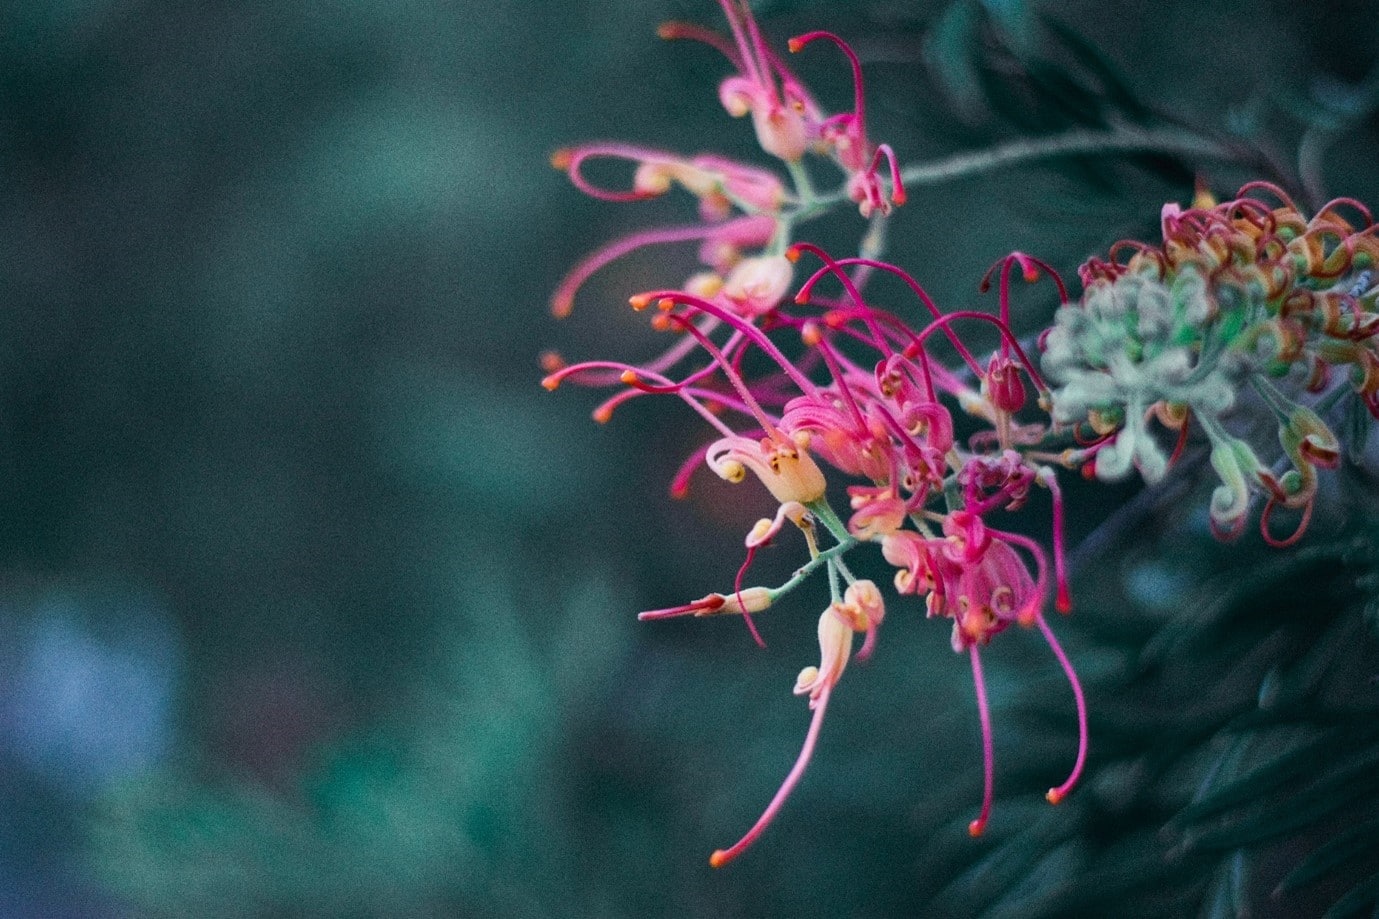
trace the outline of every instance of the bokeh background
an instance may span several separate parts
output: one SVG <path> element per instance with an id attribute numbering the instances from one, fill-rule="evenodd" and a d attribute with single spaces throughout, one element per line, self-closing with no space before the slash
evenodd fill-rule
<path id="1" fill-rule="evenodd" d="M 669 17 L 720 24 L 708 0 L 185 2 L 50 0 L 0 11 L 0 691 L 0 915 L 22 917 L 191 916 L 834 916 L 1127 913 L 1314 914 L 1350 896 L 1365 911 L 1375 898 L 1376 714 L 1371 464 L 1362 456 L 1329 484 L 1307 549 L 1268 556 L 1255 539 L 1220 548 L 1206 535 L 1199 455 L 1169 489 L 1074 488 L 1077 615 L 1059 626 L 1093 689 L 1094 752 L 1086 787 L 1056 811 L 1039 794 L 1067 771 L 1075 745 L 1070 694 L 1035 635 L 1013 634 L 990 653 L 1001 798 L 986 840 L 965 835 L 980 796 L 980 746 L 969 672 L 940 625 L 893 606 L 876 659 L 848 672 L 809 775 L 767 838 L 730 870 L 711 872 L 706 856 L 750 826 L 796 753 L 808 717 L 789 687 L 813 657 L 821 584 L 763 618 L 764 653 L 734 621 L 636 624 L 635 611 L 687 601 L 730 583 L 746 528 L 769 508 L 764 494 L 699 477 L 687 502 L 666 496 L 672 471 L 703 434 L 677 406 L 641 400 L 603 427 L 589 421 L 595 395 L 539 388 L 539 353 L 635 358 L 655 347 L 624 297 L 689 273 L 690 253 L 631 258 L 601 274 L 563 324 L 548 317 L 548 293 L 579 256 L 615 234 L 685 213 L 683 200 L 625 208 L 584 199 L 545 162 L 557 146 L 602 137 L 750 156 L 750 130 L 716 104 L 723 63 L 708 48 L 657 41 L 654 26 Z M 1163 200 L 1187 201 L 1198 170 L 1221 192 L 1261 173 L 1379 203 L 1373 80 L 1379 7 L 1371 2 L 829 2 L 759 3 L 764 28 L 777 39 L 821 26 L 852 39 L 866 61 L 872 129 L 911 163 L 1077 126 L 1171 124 L 1239 144 L 1239 162 L 1195 163 L 1150 156 L 1065 159 L 917 189 L 893 222 L 890 252 L 948 306 L 980 305 L 975 284 L 992 260 L 1019 247 L 1065 271 L 1122 236 L 1152 234 Z M 851 98 L 842 59 L 821 48 L 799 67 L 827 103 Z M 1021 332 L 1037 329 L 1053 310 L 1050 290 L 1021 293 Z M 801 547 L 785 541 L 758 564 L 767 584 L 793 569 Z M 1278 894 L 1287 871 L 1328 843 L 1331 861 Z M 846 248 L 861 226 L 842 214 L 816 238 Z"/>

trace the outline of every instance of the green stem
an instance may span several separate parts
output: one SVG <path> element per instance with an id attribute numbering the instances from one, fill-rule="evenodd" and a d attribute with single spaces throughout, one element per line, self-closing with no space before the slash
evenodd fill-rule
<path id="1" fill-rule="evenodd" d="M 858 580 L 845 563 L 841 555 L 834 558 L 833 564 L 843 576 L 849 585 L 854 584 Z"/>
<path id="2" fill-rule="evenodd" d="M 1207 435 L 1213 446 L 1219 446 L 1233 442 L 1237 439 L 1229 434 L 1214 416 L 1201 412 L 1195 412 L 1193 416 Z"/>
<path id="3" fill-rule="evenodd" d="M 848 531 L 844 523 L 833 510 L 829 504 L 826 497 L 822 497 L 806 505 L 809 510 L 822 521 L 833 537 L 841 543 L 847 541 L 857 542 Z"/>
<path id="4" fill-rule="evenodd" d="M 806 168 L 800 160 L 786 162 L 787 168 L 796 189 L 796 196 L 801 206 L 800 211 L 809 212 L 816 206 L 820 199 L 814 188 Z"/>
<path id="5" fill-rule="evenodd" d="M 819 567 L 831 561 L 859 544 L 855 538 L 849 537 L 846 542 L 841 542 L 822 552 L 796 571 L 790 579 L 779 587 L 768 590 L 773 603 L 780 597 L 794 589 L 806 580 Z"/>
<path id="6" fill-rule="evenodd" d="M 1330 392 L 1320 400 L 1316 404 L 1313 410 L 1319 415 L 1323 416 L 1338 404 L 1340 400 L 1346 396 L 1355 393 L 1352 389 L 1344 384 L 1337 386 Z"/>
<path id="7" fill-rule="evenodd" d="M 1252 374 L 1249 380 L 1255 390 L 1282 422 L 1287 423 L 1297 407 L 1290 401 L 1270 382 L 1258 374 Z"/>
<path id="8" fill-rule="evenodd" d="M 1020 163 L 1054 157 L 1121 152 L 1168 153 L 1222 160 L 1239 159 L 1238 153 L 1227 146 L 1187 132 L 1164 130 L 1155 131 L 1121 127 L 1110 131 L 1077 129 L 1046 137 L 1015 141 L 985 150 L 959 154 L 933 162 L 916 164 L 902 170 L 902 179 L 907 186 L 929 184 L 985 173 Z"/>

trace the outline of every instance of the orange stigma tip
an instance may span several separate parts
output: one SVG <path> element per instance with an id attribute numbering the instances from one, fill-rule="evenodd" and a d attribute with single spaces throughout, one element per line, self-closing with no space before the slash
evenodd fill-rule
<path id="1" fill-rule="evenodd" d="M 969 835 L 974 838 L 980 837 L 983 833 L 985 828 L 986 822 L 981 819 L 976 819 L 971 822 L 968 827 Z"/>
<path id="2" fill-rule="evenodd" d="M 672 298 L 666 297 L 660 299 L 657 304 L 659 311 L 668 312 L 674 308 L 675 302 Z"/>
<path id="3" fill-rule="evenodd" d="M 803 43 L 797 38 L 790 38 L 787 43 L 787 47 L 791 53 L 797 53 L 804 47 Z"/>
<path id="4" fill-rule="evenodd" d="M 563 319 L 567 317 L 571 314 L 573 306 L 573 302 L 572 298 L 566 297 L 561 297 L 552 301 L 551 307 L 551 311 L 554 316 L 559 319 Z"/>
<path id="5" fill-rule="evenodd" d="M 620 381 L 625 384 L 632 385 L 639 381 L 637 374 L 631 370 L 624 370 L 620 376 Z"/>
<path id="6" fill-rule="evenodd" d="M 1024 280 L 1028 283 L 1033 283 L 1038 280 L 1039 276 L 1038 269 L 1033 267 L 1027 267 L 1023 273 Z"/>
<path id="7" fill-rule="evenodd" d="M 638 311 L 646 309 L 650 304 L 650 297 L 644 294 L 638 294 L 629 298 L 629 302 L 633 309 Z"/>
<path id="8" fill-rule="evenodd" d="M 808 305 L 810 298 L 807 293 L 801 292 L 793 298 L 794 302 L 798 305 Z"/>
<path id="9" fill-rule="evenodd" d="M 800 249 L 792 246 L 786 250 L 784 254 L 788 261 L 794 263 L 798 261 L 801 255 Z"/>
<path id="10" fill-rule="evenodd" d="M 716 869 L 724 866 L 728 860 L 727 853 L 723 850 L 715 850 L 711 855 L 709 861 L 710 866 Z"/>
<path id="11" fill-rule="evenodd" d="M 573 158 L 572 152 L 567 148 L 563 148 L 557 150 L 550 155 L 550 163 L 553 168 L 564 171 L 569 168 Z"/>
<path id="12" fill-rule="evenodd" d="M 553 391 L 558 388 L 560 381 L 558 377 L 553 374 L 551 374 L 542 379 L 541 384 L 543 387 L 549 391 Z"/>
<path id="13" fill-rule="evenodd" d="M 907 196 L 903 189 L 898 189 L 892 193 L 892 204 L 897 207 L 905 204 L 907 200 Z"/>
<path id="14" fill-rule="evenodd" d="M 592 413 L 592 417 L 595 422 L 601 424 L 607 424 L 611 419 L 612 413 L 611 409 L 599 408 Z"/>
<path id="15" fill-rule="evenodd" d="M 679 34 L 680 27 L 679 24 L 671 21 L 667 21 L 658 25 L 656 29 L 656 33 L 659 38 L 666 40 L 675 39 Z"/>
<path id="16" fill-rule="evenodd" d="M 1059 804 L 1064 799 L 1065 795 L 1056 788 L 1050 788 L 1046 794 L 1046 799 L 1050 804 L 1055 805 Z"/>

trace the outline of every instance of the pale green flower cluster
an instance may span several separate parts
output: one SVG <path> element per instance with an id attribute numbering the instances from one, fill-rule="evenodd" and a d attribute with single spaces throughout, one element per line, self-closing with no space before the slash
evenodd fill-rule
<path id="1" fill-rule="evenodd" d="M 1228 310 L 1214 303 L 1198 268 L 1188 265 L 1165 281 L 1146 273 L 1131 273 L 1090 285 L 1081 303 L 1067 304 L 1057 311 L 1054 324 L 1046 337 L 1042 368 L 1052 388 L 1052 414 L 1057 423 L 1072 425 L 1090 420 L 1098 432 L 1120 431 L 1096 453 L 1096 476 L 1110 481 L 1126 477 L 1133 463 L 1147 482 L 1157 482 L 1167 469 L 1168 457 L 1147 426 L 1157 406 L 1187 407 L 1197 418 L 1216 418 L 1233 408 L 1236 394 L 1255 362 L 1231 344 L 1242 326 L 1223 315 L 1247 312 L 1243 302 Z"/>

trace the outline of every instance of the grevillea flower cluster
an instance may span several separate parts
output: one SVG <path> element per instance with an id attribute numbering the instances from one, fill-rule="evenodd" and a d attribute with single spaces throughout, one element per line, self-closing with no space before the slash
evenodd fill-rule
<path id="1" fill-rule="evenodd" d="M 1055 580 L 1060 609 L 1070 607 L 1061 544 L 1062 503 L 1051 454 L 1040 448 L 1046 426 L 1023 417 L 1031 402 L 1025 380 L 1046 395 L 1041 374 L 1009 327 L 1011 272 L 1029 280 L 1055 274 L 1035 259 L 1017 253 L 999 263 L 1000 313 L 942 312 L 916 280 L 895 266 L 867 257 L 836 259 L 814 245 L 790 240 L 794 226 L 846 199 L 874 221 L 905 200 L 891 148 L 871 143 L 865 129 L 860 66 L 848 46 L 830 33 L 812 32 L 789 42 L 792 51 L 823 38 L 843 50 L 858 88 L 852 112 L 827 116 L 762 37 L 744 4 L 723 3 L 734 39 L 726 40 L 691 25 L 666 26 L 662 34 L 702 40 L 720 49 L 739 72 L 723 82 L 720 95 L 730 115 L 751 115 L 760 147 L 783 162 L 788 177 L 712 155 L 684 156 L 618 144 L 596 144 L 560 152 L 554 159 L 582 190 L 601 198 L 633 202 L 681 187 L 699 199 L 697 224 L 644 232 L 606 246 L 578 266 L 558 289 L 552 309 L 563 316 L 591 272 L 640 245 L 697 240 L 706 270 L 677 287 L 642 292 L 631 298 L 632 307 L 653 312 L 652 326 L 676 339 L 659 357 L 641 364 L 601 360 L 572 364 L 548 354 L 546 387 L 568 382 L 617 388 L 593 413 L 604 422 L 621 403 L 649 393 L 678 398 L 698 414 L 716 435 L 688 460 L 672 489 L 682 495 L 700 462 L 730 483 L 756 479 L 777 505 L 745 537 L 747 560 L 732 587 L 680 606 L 641 613 L 646 621 L 678 616 L 741 615 L 756 637 L 753 619 L 817 572 L 827 578 L 832 600 L 818 617 L 819 663 L 802 669 L 794 688 L 813 712 L 801 755 L 759 821 L 734 846 L 714 852 L 711 863 L 720 867 L 745 850 L 769 824 L 805 772 L 831 697 L 851 658 L 866 659 L 876 648 L 886 606 L 880 587 L 852 573 L 844 556 L 863 543 L 875 544 L 894 571 L 894 587 L 900 598 L 921 600 L 928 616 L 950 620 L 952 649 L 969 657 L 977 689 L 984 751 L 984 796 L 970 832 L 980 834 L 991 814 L 993 747 L 980 650 L 1014 623 L 1040 631 L 1072 683 L 1082 733 L 1070 776 L 1048 793 L 1055 803 L 1075 785 L 1086 755 L 1086 711 L 1076 674 L 1043 616 Z M 802 533 L 810 557 L 787 583 L 774 587 L 742 586 L 752 555 L 788 525 Z M 1055 522 L 1053 558 L 1034 540 L 1001 527 L 1000 516 L 1023 506 L 1037 490 L 1050 494 Z M 858 287 L 865 274 L 891 273 L 908 287 L 924 322 L 871 305 Z M 631 189 L 613 190 L 592 184 L 582 169 L 595 156 L 628 159 L 636 163 Z M 806 153 L 825 157 L 842 172 L 840 190 L 820 194 L 806 169 Z M 1000 339 L 996 352 L 980 362 L 958 332 L 963 325 L 989 326 Z M 965 362 L 959 373 L 930 357 L 934 337 L 943 337 Z M 983 430 L 965 441 L 955 436 L 954 407 L 984 421 Z M 827 495 L 830 477 L 845 486 L 851 513 L 844 521 Z M 746 359 L 753 352 L 765 358 L 769 371 L 750 376 Z M 794 274 L 801 259 L 818 265 L 800 284 Z M 832 278 L 835 296 L 817 296 L 814 288 Z"/>
<path id="2" fill-rule="evenodd" d="M 1000 259 L 980 285 L 997 291 L 995 310 L 943 310 L 912 275 L 878 257 L 886 216 L 906 199 L 894 153 L 866 132 L 861 66 L 851 48 L 831 33 L 811 32 L 787 43 L 793 53 L 821 39 L 839 48 L 849 63 L 856 91 L 852 111 L 828 115 L 764 38 L 743 1 L 721 0 L 731 37 L 685 23 L 663 26 L 663 37 L 699 40 L 719 50 L 733 69 L 718 93 L 728 114 L 750 118 L 759 147 L 779 163 L 772 169 L 707 153 L 688 155 L 618 143 L 596 143 L 557 152 L 553 160 L 582 191 L 608 201 L 633 202 L 682 190 L 697 200 L 697 220 L 616 239 L 585 259 L 559 285 L 551 308 L 563 317 L 592 273 L 643 246 L 696 243 L 703 269 L 677 285 L 638 292 L 629 301 L 672 341 L 659 356 L 643 361 L 543 359 L 548 390 L 567 382 L 613 390 L 593 413 L 605 423 L 623 403 L 648 395 L 676 398 L 701 418 L 711 433 L 673 479 L 672 494 L 684 495 L 701 464 L 728 482 L 756 481 L 774 506 L 744 535 L 745 560 L 733 583 L 690 603 L 640 613 L 641 620 L 735 615 L 761 644 L 754 619 L 816 574 L 826 580 L 831 600 L 818 617 L 819 662 L 802 669 L 793 689 L 813 712 L 799 757 L 759 819 L 736 843 L 711 855 L 715 868 L 733 860 L 762 835 L 806 772 L 831 699 L 850 661 L 867 659 L 877 648 L 888 605 L 881 586 L 853 575 L 845 556 L 872 544 L 892 570 L 893 613 L 917 609 L 949 623 L 951 647 L 971 662 L 983 747 L 983 796 L 969 832 L 980 836 L 992 812 L 994 746 L 981 651 L 1014 624 L 1039 632 L 1071 686 L 1080 733 L 1068 775 L 1046 794 L 1056 804 L 1076 786 L 1088 754 L 1087 709 L 1078 676 L 1044 615 L 1050 599 L 1065 614 L 1072 606 L 1066 570 L 1060 471 L 1117 479 L 1133 465 L 1152 482 L 1171 464 L 1148 425 L 1155 420 L 1178 433 L 1180 451 L 1191 425 L 1205 431 L 1222 484 L 1212 500 L 1212 519 L 1223 535 L 1238 533 L 1253 490 L 1267 497 L 1261 527 L 1270 537 L 1269 514 L 1279 504 L 1308 516 L 1316 489 L 1316 467 L 1336 465 L 1339 446 L 1321 418 L 1326 410 L 1290 401 L 1275 381 L 1298 376 L 1312 392 L 1331 392 L 1332 370 L 1343 367 L 1372 412 L 1379 404 L 1370 272 L 1375 243 L 1369 214 L 1353 202 L 1332 202 L 1308 222 L 1278 190 L 1248 185 L 1236 201 L 1164 208 L 1162 246 L 1125 242 L 1081 267 L 1084 295 L 1074 303 L 1051 265 L 1018 251 Z M 1227 428 L 1225 418 L 1247 385 L 1277 414 L 1286 470 L 1275 471 Z M 798 237 L 799 226 L 850 201 L 868 222 L 857 256 L 838 258 Z M 1012 288 L 1023 281 L 1059 298 L 1056 324 L 1040 338 L 1042 360 L 1011 331 Z M 784 585 L 747 585 L 754 553 L 788 527 L 800 533 L 809 556 Z M 1014 531 L 1006 521 L 1029 504 L 1045 502 L 1053 524 L 1046 544 Z M 596 185 L 584 170 L 599 158 L 625 161 L 633 170 L 628 187 Z M 863 288 L 886 278 L 904 297 L 887 307 Z M 820 192 L 813 172 L 820 160 L 837 175 L 838 187 Z M 1280 196 L 1279 208 L 1245 196 L 1257 190 Z M 1345 204 L 1362 215 L 1358 230 L 1338 215 Z M 939 339 L 955 366 L 935 359 Z"/>
<path id="3" fill-rule="evenodd" d="M 1373 415 L 1379 416 L 1378 288 L 1371 282 L 1379 245 L 1372 216 L 1361 203 L 1348 199 L 1333 200 L 1308 220 L 1282 190 L 1264 183 L 1250 183 L 1232 200 L 1216 204 L 1204 192 L 1189 210 L 1170 203 L 1162 210 L 1162 245 L 1125 241 L 1112 248 L 1109 260 L 1091 259 L 1080 269 L 1085 291 L 1080 303 L 1063 306 L 1044 339 L 1043 369 L 1055 386 L 1052 395 L 1054 420 L 1064 424 L 1088 423 L 1097 438 L 1082 454 L 1097 477 L 1111 481 L 1127 475 L 1132 464 L 1151 484 L 1163 476 L 1169 460 L 1150 428 L 1153 421 L 1176 432 L 1180 450 L 1194 422 L 1209 439 L 1211 462 L 1221 482 L 1211 498 L 1210 520 L 1219 537 L 1235 538 L 1245 527 L 1253 494 L 1265 500 L 1259 523 L 1263 539 L 1276 546 L 1294 543 L 1307 527 L 1318 486 L 1317 468 L 1334 468 L 1340 461 L 1340 441 L 1321 417 L 1326 407 L 1353 390 Z M 1242 393 L 1253 390 L 1276 420 L 1283 462 L 1273 467 L 1250 442 L 1229 432 L 1225 419 Z M 1270 515 L 1278 506 L 1297 513 L 1293 534 L 1277 538 L 1270 529 Z M 1290 398 L 1286 388 L 1321 397 L 1314 408 Z M 1360 218 L 1359 228 L 1340 215 L 1346 208 Z M 1249 195 L 1253 193 L 1277 199 L 1274 207 Z"/>
<path id="4" fill-rule="evenodd" d="M 686 281 L 684 290 L 725 303 L 738 316 L 759 317 L 769 313 L 787 293 L 793 273 L 785 254 L 794 227 L 828 210 L 842 199 L 854 202 L 863 216 L 884 215 L 906 200 L 894 153 L 887 144 L 874 144 L 867 135 L 860 62 L 847 44 L 829 32 L 815 31 L 790 40 L 789 49 L 796 53 L 819 39 L 837 45 L 851 65 L 856 90 L 853 111 L 828 115 L 761 34 L 745 0 L 720 0 L 731 29 L 731 39 L 689 23 L 669 23 L 660 28 L 663 38 L 698 40 L 720 51 L 737 72 L 720 83 L 719 97 L 724 107 L 734 118 L 750 116 L 759 146 L 782 163 L 792 187 L 773 171 L 713 154 L 683 155 L 669 151 L 615 142 L 592 143 L 556 152 L 551 163 L 569 174 L 576 187 L 595 198 L 619 203 L 661 197 L 677 187 L 698 199 L 697 222 L 645 230 L 611 242 L 587 257 L 568 274 L 554 296 L 552 307 L 557 317 L 570 314 L 576 292 L 596 270 L 634 251 L 648 246 L 697 242 L 705 270 Z M 598 160 L 622 161 L 634 168 L 629 188 L 608 188 L 586 177 L 586 167 Z M 822 158 L 841 171 L 845 183 L 839 192 L 822 195 L 816 191 L 806 162 Z"/>

